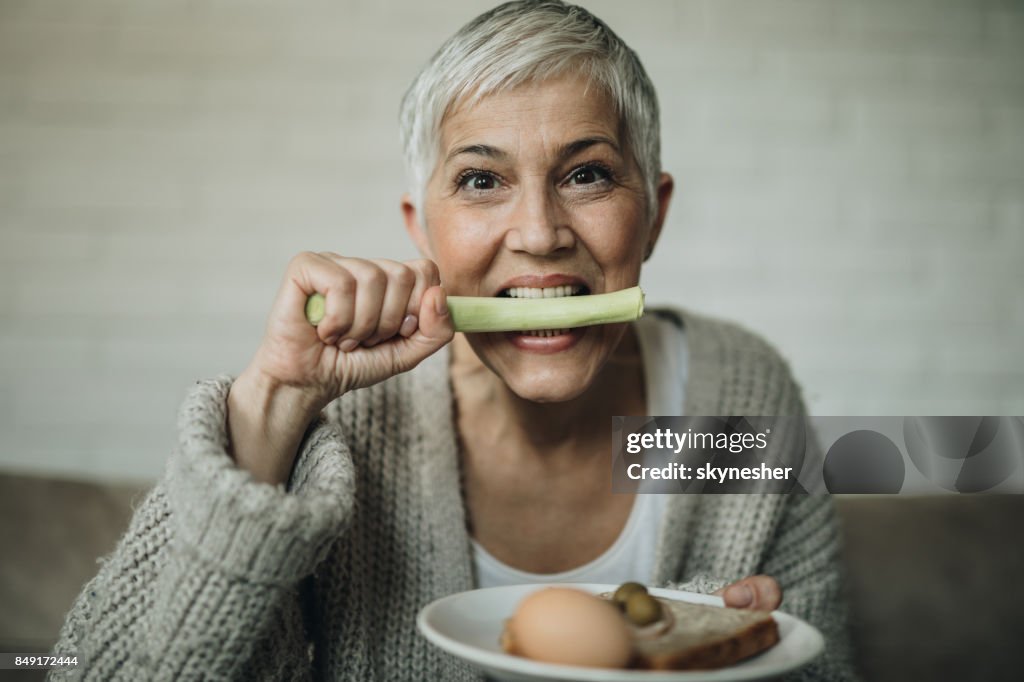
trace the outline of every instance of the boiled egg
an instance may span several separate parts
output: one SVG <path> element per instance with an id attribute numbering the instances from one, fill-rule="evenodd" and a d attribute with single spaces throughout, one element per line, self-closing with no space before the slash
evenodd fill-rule
<path id="1" fill-rule="evenodd" d="M 540 590 L 524 598 L 507 624 L 508 649 L 534 660 L 560 664 L 593 667 L 622 668 L 628 665 L 632 656 L 631 636 L 624 618 L 611 603 L 587 592 L 570 588 L 553 587 Z"/>

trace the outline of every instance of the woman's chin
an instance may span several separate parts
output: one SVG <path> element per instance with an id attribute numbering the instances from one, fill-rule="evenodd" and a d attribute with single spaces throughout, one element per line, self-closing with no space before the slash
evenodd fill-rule
<path id="1" fill-rule="evenodd" d="M 548 370 L 533 372 L 517 372 L 517 377 L 505 377 L 506 384 L 512 392 L 522 399 L 538 403 L 558 403 L 568 401 L 578 397 L 586 391 L 590 384 L 591 378 L 589 373 L 567 372 L 560 372 Z"/>
<path id="2" fill-rule="evenodd" d="M 586 327 L 541 334 L 505 332 L 469 337 L 470 343 L 483 363 L 506 384 L 509 390 L 521 399 L 539 403 L 557 403 L 572 400 L 582 395 L 591 387 L 608 354 L 605 348 L 604 338 L 593 333 L 594 327 Z"/>

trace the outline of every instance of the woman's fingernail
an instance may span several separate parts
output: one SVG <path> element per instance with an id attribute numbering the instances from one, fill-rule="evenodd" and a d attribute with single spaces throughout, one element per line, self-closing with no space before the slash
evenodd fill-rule
<path id="1" fill-rule="evenodd" d="M 447 316 L 449 311 L 447 306 L 446 297 L 442 295 L 435 295 L 435 309 L 437 314 L 442 317 Z"/>
<path id="2" fill-rule="evenodd" d="M 354 339 L 346 339 L 339 344 L 339 349 L 344 352 L 350 352 L 356 349 L 359 345 L 359 341 Z"/>
<path id="3" fill-rule="evenodd" d="M 727 601 L 728 605 L 735 607 L 745 607 L 750 605 L 753 601 L 753 592 L 749 586 L 743 585 L 737 585 L 728 590 L 729 599 Z"/>
<path id="4" fill-rule="evenodd" d="M 404 337 L 409 337 L 415 332 L 418 326 L 418 318 L 412 314 L 407 314 L 404 319 L 400 327 L 399 334 Z"/>

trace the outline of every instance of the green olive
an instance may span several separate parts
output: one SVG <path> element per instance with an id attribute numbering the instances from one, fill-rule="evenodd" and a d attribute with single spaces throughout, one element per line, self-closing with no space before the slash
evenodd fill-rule
<path id="1" fill-rule="evenodd" d="M 642 584 L 635 582 L 626 582 L 617 588 L 613 596 L 613 602 L 621 609 L 625 609 L 627 601 L 632 594 L 637 593 L 647 594 L 647 588 Z"/>
<path id="2" fill-rule="evenodd" d="M 661 607 L 657 599 L 646 593 L 635 592 L 628 597 L 626 604 L 626 614 L 630 621 L 638 626 L 642 626 L 650 624 L 660 620 L 662 616 Z"/>

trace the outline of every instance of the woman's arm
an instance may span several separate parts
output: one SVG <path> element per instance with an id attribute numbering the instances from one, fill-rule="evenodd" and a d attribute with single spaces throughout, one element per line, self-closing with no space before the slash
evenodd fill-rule
<path id="1" fill-rule="evenodd" d="M 674 589 L 722 596 L 727 606 L 765 610 L 779 609 L 805 620 L 820 629 L 826 640 L 826 651 L 809 666 L 785 678 L 787 682 L 799 680 L 859 680 L 850 650 L 846 605 L 841 569 L 838 526 L 832 499 L 824 495 L 793 494 L 787 497 L 777 528 L 760 564 L 760 574 L 736 580 L 700 573 L 683 583 L 669 583 L 664 586 Z"/>
<path id="2" fill-rule="evenodd" d="M 352 389 L 372 385 L 411 368 L 449 342 L 454 334 L 436 266 L 430 261 L 397 262 L 346 258 L 333 254 L 302 253 L 291 260 L 268 319 L 266 333 L 253 361 L 234 386 L 226 379 L 198 384 L 180 412 L 179 443 L 164 479 L 135 516 L 128 534 L 78 599 L 64 627 L 55 652 L 78 655 L 89 679 L 266 678 L 284 666 L 290 679 L 308 673 L 309 658 L 297 598 L 298 584 L 312 572 L 342 531 L 354 505 L 354 472 L 349 454 L 336 428 L 312 421 L 325 405 Z M 325 316 L 314 329 L 304 317 L 305 300 L 315 291 L 325 295 Z"/>
<path id="3" fill-rule="evenodd" d="M 180 440 L 165 475 L 133 517 L 127 533 L 77 599 L 63 627 L 54 652 L 77 655 L 81 664 L 73 677 L 100 680 L 204 678 L 236 679 L 301 678 L 310 674 L 309 646 L 305 635 L 299 597 L 304 582 L 343 531 L 354 502 L 354 474 L 349 454 L 336 428 L 318 422 L 307 432 L 288 488 L 256 482 L 249 473 L 237 467 L 228 454 L 227 401 L 230 381 L 225 378 L 197 384 L 182 407 L 179 426 Z M 63 673 L 53 673 L 51 679 L 62 679 Z"/>
<path id="4" fill-rule="evenodd" d="M 775 578 L 782 590 L 782 610 L 807 621 L 822 631 L 826 641 L 826 651 L 809 666 L 786 679 L 823 680 L 859 680 L 851 655 L 845 592 L 841 565 L 839 528 L 833 499 L 826 495 L 793 494 L 789 497 L 776 533 L 762 566 L 762 572 Z"/>

